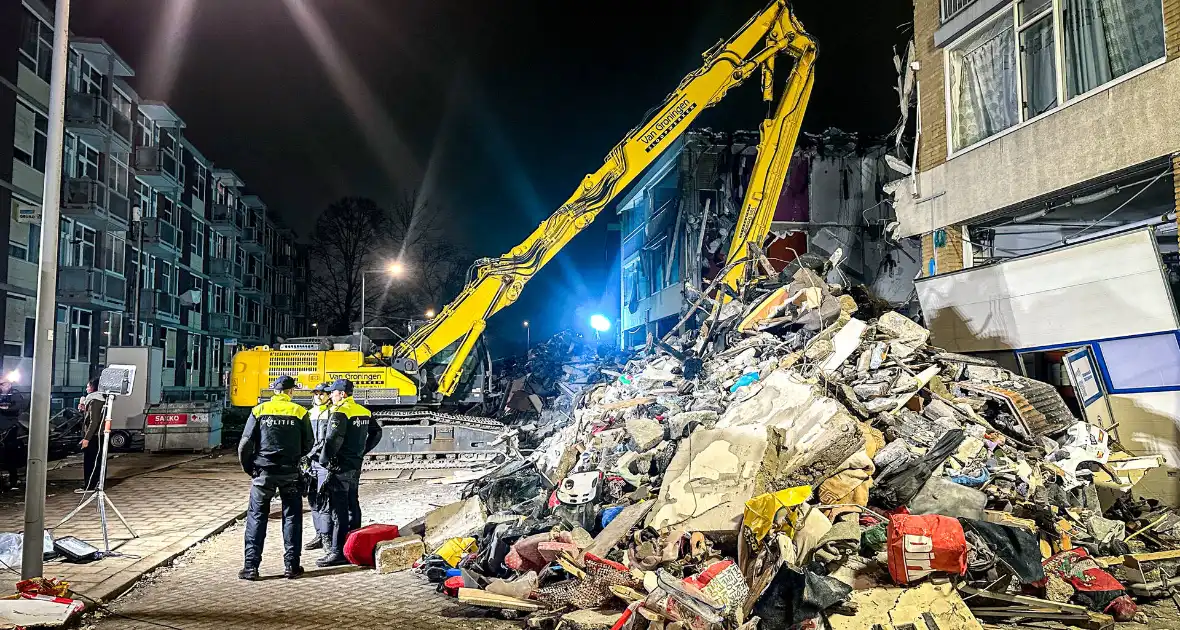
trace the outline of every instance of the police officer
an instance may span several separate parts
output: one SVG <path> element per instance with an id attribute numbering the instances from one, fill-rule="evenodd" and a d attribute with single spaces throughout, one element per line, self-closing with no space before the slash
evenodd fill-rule
<path id="1" fill-rule="evenodd" d="M 300 564 L 302 525 L 302 500 L 300 490 L 300 460 L 313 446 L 313 438 L 307 410 L 292 401 L 290 393 L 295 387 L 294 378 L 282 375 L 272 385 L 274 394 L 269 400 L 254 407 L 248 419 L 238 448 L 239 460 L 244 471 L 253 478 L 246 521 L 244 567 L 238 575 L 243 580 L 257 580 L 272 498 L 277 492 L 282 502 L 282 528 L 284 543 L 284 576 L 292 580 L 304 573 Z"/>
<path id="2" fill-rule="evenodd" d="M 310 409 L 310 417 L 313 434 L 314 444 L 308 456 L 311 476 L 313 480 L 309 485 L 308 502 L 312 512 L 312 522 L 317 535 L 303 547 L 307 551 L 324 548 L 330 535 L 329 523 L 331 518 L 325 495 L 320 497 L 316 490 L 318 485 L 314 480 L 320 478 L 322 472 L 326 473 L 318 459 L 326 438 L 331 405 L 328 383 L 321 383 L 312 390 L 313 403 Z"/>
<path id="3" fill-rule="evenodd" d="M 326 542 L 328 553 L 316 562 L 317 566 L 323 567 L 347 564 L 343 550 L 349 531 L 359 527 L 361 520 L 359 501 L 359 478 L 364 455 L 378 444 L 381 430 L 370 411 L 357 403 L 352 396 L 354 384 L 348 379 L 337 379 L 329 388 L 333 403 L 324 446 L 319 454 L 318 461 L 324 472 L 319 481 L 318 490 L 327 494 L 330 517 L 330 537 Z"/>

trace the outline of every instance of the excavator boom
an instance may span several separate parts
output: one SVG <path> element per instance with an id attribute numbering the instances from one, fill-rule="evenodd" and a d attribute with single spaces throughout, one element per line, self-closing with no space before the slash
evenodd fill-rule
<path id="1" fill-rule="evenodd" d="M 438 382 L 436 399 L 449 395 L 459 381 L 464 361 L 476 338 L 482 333 L 488 318 L 517 300 L 525 284 L 632 182 L 677 138 L 681 136 L 704 110 L 721 100 L 731 88 L 741 84 L 757 70 L 772 71 L 775 58 L 783 52 L 796 57 L 796 66 L 780 107 L 791 107 L 762 126 L 763 139 L 774 133 L 779 145 L 793 147 L 812 82 L 815 42 L 808 36 L 784 0 L 775 0 L 730 38 L 704 53 L 704 65 L 686 76 L 649 121 L 634 129 L 610 151 L 601 169 L 587 176 L 572 196 L 520 244 L 501 257 L 477 261 L 471 281 L 431 323 L 419 329 L 395 348 L 392 356 L 410 371 L 457 341 L 461 343 Z M 748 201 L 757 204 L 759 211 L 742 212 L 750 215 L 734 240 L 746 243 L 766 234 L 774 207 L 763 209 L 767 196 L 777 199 L 790 155 L 790 148 L 781 159 L 761 150 L 758 159 L 774 160 L 764 170 L 758 184 L 763 196 Z M 771 88 L 764 83 L 764 93 Z"/>

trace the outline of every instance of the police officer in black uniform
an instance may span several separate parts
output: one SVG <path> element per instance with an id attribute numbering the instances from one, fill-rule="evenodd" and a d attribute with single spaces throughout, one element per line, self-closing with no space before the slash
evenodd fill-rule
<path id="1" fill-rule="evenodd" d="M 325 542 L 328 553 L 316 562 L 317 566 L 323 567 L 347 564 L 343 549 L 349 532 L 360 525 L 360 513 L 358 493 L 360 471 L 364 455 L 378 444 L 381 434 L 380 427 L 369 410 L 359 404 L 352 398 L 353 384 L 349 379 L 338 379 L 328 388 L 333 400 L 325 442 L 319 454 L 318 492 L 326 493 L 331 520 L 328 527 L 330 534 Z"/>
<path id="2" fill-rule="evenodd" d="M 282 375 L 272 384 L 274 394 L 271 399 L 254 407 L 247 421 L 238 449 L 239 459 L 243 470 L 253 478 L 246 521 L 244 567 L 238 575 L 243 580 L 257 580 L 272 498 L 278 493 L 282 504 L 282 527 L 284 543 L 284 576 L 290 579 L 298 578 L 304 571 L 300 564 L 302 525 L 302 499 L 300 489 L 300 459 L 311 450 L 313 443 L 312 431 L 307 410 L 292 401 L 290 393 L 295 387 L 294 378 Z"/>

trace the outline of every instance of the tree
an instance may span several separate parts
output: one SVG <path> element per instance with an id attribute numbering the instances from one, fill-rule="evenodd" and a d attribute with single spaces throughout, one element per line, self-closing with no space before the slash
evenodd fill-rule
<path id="1" fill-rule="evenodd" d="M 317 281 L 310 288 L 312 312 L 318 321 L 328 323 L 320 331 L 330 334 L 348 334 L 360 320 L 361 290 L 365 289 L 365 326 L 386 325 L 393 327 L 392 322 L 422 318 L 428 309 L 439 310 L 443 304 L 453 298 L 463 286 L 469 257 L 453 243 L 453 236 L 445 230 L 442 215 L 427 203 L 407 193 L 386 208 L 364 198 L 344 198 L 330 205 L 317 219 L 315 241 L 311 250 L 313 270 Z M 362 281 L 363 272 L 384 270 L 395 259 L 406 269 L 404 276 L 395 278 L 383 273 L 371 273 Z"/>
<path id="2" fill-rule="evenodd" d="M 359 317 L 363 271 L 376 265 L 378 253 L 386 249 L 380 246 L 388 242 L 391 223 L 389 213 L 369 198 L 347 197 L 334 202 L 320 214 L 315 223 L 315 232 L 310 252 L 314 279 L 309 289 L 310 304 L 314 319 L 324 323 L 323 331 L 332 334 L 347 334 Z"/>

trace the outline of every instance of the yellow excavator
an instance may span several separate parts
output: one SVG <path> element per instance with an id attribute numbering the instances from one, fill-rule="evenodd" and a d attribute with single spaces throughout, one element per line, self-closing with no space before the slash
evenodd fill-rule
<path id="1" fill-rule="evenodd" d="M 370 468 L 420 468 L 465 466 L 503 459 L 502 423 L 462 412 L 487 399 L 491 368 L 485 351 L 476 351 L 489 318 L 516 301 L 527 282 L 681 136 L 701 113 L 759 70 L 764 101 L 774 103 L 774 71 L 779 55 L 789 55 L 795 62 L 772 114 L 761 123 L 758 152 L 727 259 L 724 284 L 735 290 L 758 274 L 757 252 L 767 236 L 814 82 L 817 46 L 784 0 L 773 1 L 732 36 L 703 53 L 704 65 L 687 75 L 653 115 L 611 150 L 600 169 L 586 176 L 574 194 L 519 245 L 503 256 L 476 260 L 467 285 L 434 319 L 421 323 L 400 343 L 377 348 L 362 334 L 340 339 L 302 339 L 278 345 L 239 351 L 234 357 L 228 395 L 233 406 L 252 406 L 269 396 L 269 384 L 280 375 L 292 375 L 304 393 L 320 382 L 346 377 L 356 383 L 355 398 L 370 408 L 383 424 L 384 437 L 365 465 Z"/>

